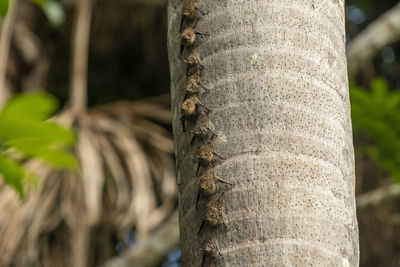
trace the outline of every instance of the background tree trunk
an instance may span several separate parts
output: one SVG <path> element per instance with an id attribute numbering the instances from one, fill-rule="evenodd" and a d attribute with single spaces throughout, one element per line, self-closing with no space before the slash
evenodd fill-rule
<path id="1" fill-rule="evenodd" d="M 201 168 L 200 175 L 209 169 L 235 186 L 217 184 L 217 192 L 210 198 L 201 198 L 198 212 L 195 208 L 199 179 L 196 175 L 199 148 L 208 141 L 196 139 L 191 146 L 192 132 L 198 121 L 186 122 L 186 132 L 182 132 L 181 107 L 185 94 L 187 64 L 179 59 L 181 41 L 180 29 L 184 0 L 171 0 L 168 11 L 169 17 L 168 45 L 170 65 L 173 120 L 179 190 L 181 243 L 183 252 L 182 266 L 200 266 L 203 259 L 203 249 L 210 240 L 218 246 L 217 253 L 206 254 L 205 263 L 225 266 L 358 266 L 359 256 L 354 190 L 354 164 L 345 51 L 344 0 L 271 0 L 259 1 L 237 0 L 204 0 L 196 2 L 198 21 L 196 29 L 207 36 L 197 34 L 194 49 L 198 49 L 202 64 L 201 83 L 210 90 L 198 93 L 202 104 L 211 110 L 207 116 L 214 126 L 217 137 L 212 140 L 213 150 L 223 158 Z M 215 198 L 222 202 L 225 223 L 214 228 L 206 225 L 198 235 L 205 212 L 206 203 Z M 183 54 L 184 59 L 194 50 L 186 48 Z M 204 110 L 198 105 L 198 111 Z"/>

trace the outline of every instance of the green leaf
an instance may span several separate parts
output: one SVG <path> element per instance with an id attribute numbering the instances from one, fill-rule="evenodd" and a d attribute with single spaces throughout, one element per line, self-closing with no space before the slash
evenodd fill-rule
<path id="1" fill-rule="evenodd" d="M 51 164 L 55 167 L 64 168 L 74 169 L 78 167 L 78 163 L 75 157 L 68 153 L 62 151 L 52 150 L 44 150 L 34 155 L 37 157 L 42 159 Z"/>
<path id="2" fill-rule="evenodd" d="M 36 93 L 27 95 L 19 95 L 10 100 L 0 113 L 0 152 L 13 151 L 22 152 L 24 159 L 29 158 L 41 159 L 49 163 L 55 167 L 64 168 L 75 168 L 79 165 L 76 159 L 72 154 L 67 153 L 64 149 L 75 142 L 75 136 L 72 130 L 67 129 L 58 124 L 46 121 L 57 108 L 57 102 L 53 97 L 45 93 Z M 11 186 L 23 197 L 23 180 L 31 183 L 35 185 L 39 179 L 25 170 L 21 163 L 8 158 L 0 153 L 0 173 L 5 181 Z"/>
<path id="3" fill-rule="evenodd" d="M 27 120 L 19 119 L 12 116 L 4 116 L 4 114 L 0 114 L 0 139 L 2 139 L 5 145 L 9 146 L 15 144 L 26 142 L 25 144 L 32 142 L 32 145 L 41 147 L 60 146 L 66 146 L 74 143 L 75 139 L 73 132 L 54 123 L 46 122 L 38 122 Z"/>
<path id="4" fill-rule="evenodd" d="M 6 158 L 2 155 L 0 155 L 0 173 L 3 177 L 4 181 L 12 187 L 23 197 L 24 193 L 22 182 L 25 175 L 25 172 L 21 164 Z"/>
<path id="5" fill-rule="evenodd" d="M 52 113 L 56 110 L 58 106 L 57 102 L 54 97 L 44 92 L 29 94 L 21 94 L 14 97 L 7 103 L 2 112 L 4 116 L 16 117 L 20 117 L 22 119 L 27 120 L 42 121 L 48 119 Z"/>
<path id="6" fill-rule="evenodd" d="M 0 16 L 3 17 L 6 15 L 9 7 L 9 0 L 0 0 Z"/>
<path id="7" fill-rule="evenodd" d="M 63 147 L 55 147 L 59 149 L 52 149 L 51 147 L 36 140 L 27 138 L 28 139 L 23 139 L 13 140 L 7 143 L 9 146 L 15 148 L 24 153 L 27 157 L 34 158 L 40 158 L 51 164 L 55 167 L 64 168 L 76 168 L 78 165 L 76 158 L 72 155 L 62 150 L 58 150 Z"/>

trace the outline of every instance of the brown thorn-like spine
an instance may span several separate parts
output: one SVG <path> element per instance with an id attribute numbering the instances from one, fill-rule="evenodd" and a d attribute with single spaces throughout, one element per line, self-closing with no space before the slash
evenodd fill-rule
<path id="1" fill-rule="evenodd" d="M 201 234 L 202 230 L 203 229 L 205 224 L 205 220 L 203 219 L 199 229 L 198 234 Z"/>

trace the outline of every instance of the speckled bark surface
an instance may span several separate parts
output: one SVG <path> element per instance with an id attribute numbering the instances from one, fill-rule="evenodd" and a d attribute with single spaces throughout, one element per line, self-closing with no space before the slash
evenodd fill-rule
<path id="1" fill-rule="evenodd" d="M 215 257 L 207 256 L 205 266 L 274 266 L 358 266 L 359 255 L 354 190 L 354 164 L 345 51 L 344 2 L 340 0 L 197 0 L 196 7 L 206 14 L 199 19 L 195 29 L 208 35 L 198 37 L 196 42 L 204 68 L 201 77 L 202 84 L 210 90 L 199 93 L 200 101 L 212 111 L 208 114 L 218 136 L 214 141 L 214 151 L 224 158 L 212 164 L 215 174 L 235 185 L 229 186 L 217 183 L 217 192 L 224 208 L 225 225 L 216 228 L 206 227 L 198 236 L 198 232 L 204 213 L 205 199 L 201 199 L 198 212 L 195 208 L 199 179 L 195 176 L 197 165 L 197 150 L 203 143 L 198 139 L 191 145 L 193 123 L 188 123 L 183 133 L 180 118 L 180 107 L 184 99 L 187 65 L 179 59 L 181 17 L 184 1 L 171 0 L 168 8 L 169 18 L 168 46 L 170 64 L 174 135 L 180 196 L 180 225 L 183 256 L 183 266 L 201 266 L 205 242 L 212 240 L 218 244 L 219 250 Z"/>

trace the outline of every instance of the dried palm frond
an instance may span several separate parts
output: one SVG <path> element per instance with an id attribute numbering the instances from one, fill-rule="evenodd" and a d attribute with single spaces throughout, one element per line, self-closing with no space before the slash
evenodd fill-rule
<path id="1" fill-rule="evenodd" d="M 80 171 L 64 171 L 51 169 L 39 162 L 28 162 L 28 167 L 40 177 L 40 189 L 30 189 L 27 199 L 21 201 L 11 189 L 4 185 L 0 185 L 0 250 L 3 254 L 0 258 L 0 266 L 94 266 L 115 254 L 115 243 L 124 244 L 124 236 L 134 228 L 139 239 L 144 239 L 175 209 L 177 197 L 173 158 L 173 144 L 170 132 L 160 124 L 167 126 L 170 122 L 170 113 L 168 105 L 157 100 L 132 102 L 120 102 L 90 110 L 78 118 L 74 118 L 68 111 L 54 119 L 74 127 L 79 138 L 75 151 L 80 163 Z"/>

